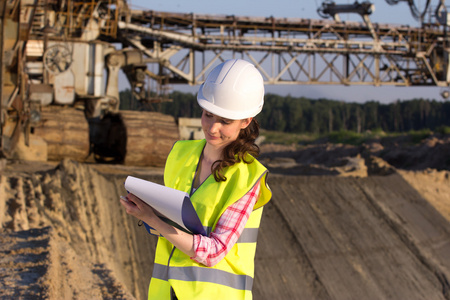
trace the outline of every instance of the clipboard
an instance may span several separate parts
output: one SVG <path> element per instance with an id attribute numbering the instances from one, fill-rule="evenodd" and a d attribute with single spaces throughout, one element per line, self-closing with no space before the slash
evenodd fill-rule
<path id="1" fill-rule="evenodd" d="M 201 234 L 206 236 L 206 232 L 192 204 L 188 193 L 184 192 L 149 181 L 138 178 L 132 176 L 128 176 L 124 184 L 126 190 L 139 198 L 157 211 L 159 217 L 167 223 L 180 229 L 193 234 Z M 147 229 L 151 234 L 158 235 L 152 227 L 145 223 Z"/>

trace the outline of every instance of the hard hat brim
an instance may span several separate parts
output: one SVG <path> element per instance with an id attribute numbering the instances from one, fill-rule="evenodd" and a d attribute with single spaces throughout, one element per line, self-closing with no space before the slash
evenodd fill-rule
<path id="1" fill-rule="evenodd" d="M 227 119 L 234 120 L 239 120 L 254 117 L 261 112 L 263 105 L 263 99 L 260 105 L 256 108 L 251 110 L 245 111 L 227 110 L 217 106 L 212 103 L 203 97 L 202 86 L 198 91 L 197 100 L 198 104 L 205 110 L 213 114 Z"/>

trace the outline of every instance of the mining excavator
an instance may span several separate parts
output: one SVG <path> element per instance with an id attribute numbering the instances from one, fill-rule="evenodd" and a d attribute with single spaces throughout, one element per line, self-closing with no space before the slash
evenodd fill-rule
<path id="1" fill-rule="evenodd" d="M 1 86 L 1 136 L 0 153 L 1 157 L 37 160 L 59 160 L 66 158 L 82 161 L 94 158 L 98 162 L 117 162 L 139 166 L 162 166 L 173 144 L 179 137 L 177 125 L 174 118 L 155 112 L 119 111 L 119 88 L 120 72 L 124 72 L 129 82 L 135 99 L 152 102 L 149 91 L 146 87 L 147 79 L 152 73 L 147 70 L 147 62 L 140 50 L 124 47 L 121 39 L 123 33 L 118 32 L 117 22 L 127 11 L 126 3 L 119 0 L 101 1 L 23 0 L 7 0 L 0 3 L 1 56 L 3 64 L 0 76 Z"/>
<path id="2" fill-rule="evenodd" d="M 206 15 L 190 13 L 171 13 L 148 10 L 132 10 L 124 0 L 0 0 L 0 59 L 2 66 L 0 74 L 1 120 L 0 157 L 39 160 L 59 160 L 66 158 L 81 161 L 112 162 L 138 166 L 162 166 L 173 144 L 188 127 L 188 136 L 199 132 L 198 125 L 155 112 L 119 110 L 119 81 L 128 80 L 134 98 L 143 102 L 163 101 L 168 98 L 163 87 L 179 83 L 199 86 L 214 65 L 231 58 L 243 58 L 252 62 L 261 72 L 266 84 L 326 84 L 390 86 L 440 86 L 447 97 L 450 83 L 449 44 L 448 30 L 450 15 L 442 0 L 429 21 L 423 21 L 431 8 L 429 0 L 422 10 L 413 0 L 385 0 L 389 4 L 394 5 L 401 1 L 408 2 L 414 17 L 422 22 L 421 28 L 372 23 L 369 16 L 375 9 L 370 2 L 339 4 L 326 0 L 318 10 L 320 17 L 335 19 L 332 21 L 295 18 L 252 17 L 228 15 Z M 343 12 L 360 14 L 364 22 L 341 21 L 339 17 Z"/>

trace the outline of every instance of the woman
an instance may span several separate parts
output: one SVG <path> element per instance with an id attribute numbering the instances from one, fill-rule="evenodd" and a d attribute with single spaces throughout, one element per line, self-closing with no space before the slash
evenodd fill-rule
<path id="1" fill-rule="evenodd" d="M 154 268 L 149 290 L 149 299 L 251 299 L 257 234 L 262 214 L 262 207 L 271 199 L 271 193 L 266 184 L 267 169 L 252 157 L 260 153 L 255 141 L 259 133 L 259 126 L 254 117 L 262 110 L 264 91 L 263 78 L 253 65 L 243 60 L 228 60 L 213 69 L 200 89 L 197 98 L 199 105 L 203 108 L 202 123 L 205 139 L 198 141 L 180 141 L 175 144 L 167 159 L 164 174 L 165 185 L 189 193 L 194 207 L 208 234 L 207 236 L 187 233 L 166 223 L 156 216 L 152 208 L 130 193 L 127 197 L 132 203 L 120 200 L 127 212 L 157 230 L 164 237 L 159 237 L 156 251 Z"/>

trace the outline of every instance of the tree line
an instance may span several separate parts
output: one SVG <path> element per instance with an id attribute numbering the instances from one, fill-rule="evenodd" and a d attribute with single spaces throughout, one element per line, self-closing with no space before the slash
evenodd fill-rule
<path id="1" fill-rule="evenodd" d="M 388 132 L 405 132 L 426 129 L 434 130 L 442 126 L 450 126 L 450 102 L 444 102 L 433 100 L 415 99 L 384 104 L 374 101 L 362 103 L 351 103 L 326 99 L 310 99 L 303 97 L 281 96 L 273 94 L 266 94 L 263 111 L 256 117 L 262 128 L 267 130 L 296 133 L 312 133 L 319 134 L 340 131 L 353 131 L 359 133 L 371 130 L 382 130 Z M 174 91 L 169 96 L 171 102 L 151 103 L 134 100 L 129 90 L 120 92 L 121 104 L 120 109 L 143 110 L 156 111 L 176 117 L 182 117 L 197 118 L 201 116 L 201 109 L 196 102 L 196 95 Z"/>

